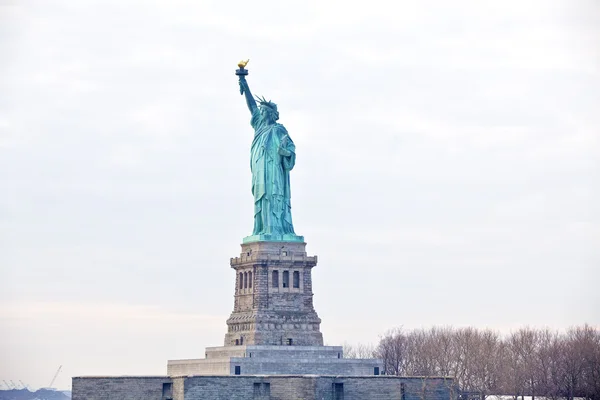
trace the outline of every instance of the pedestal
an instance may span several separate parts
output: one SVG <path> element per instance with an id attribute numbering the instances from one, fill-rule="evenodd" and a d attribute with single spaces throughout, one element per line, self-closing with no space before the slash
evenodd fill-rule
<path id="1" fill-rule="evenodd" d="M 313 299 L 311 269 L 317 264 L 317 256 L 307 256 L 305 242 L 259 241 L 242 244 L 242 251 L 239 257 L 232 258 L 229 263 L 236 272 L 234 295 L 234 309 L 227 322 L 228 330 L 224 342 L 224 346 L 245 345 L 278 345 L 323 346 L 323 339 L 320 330 L 321 321 L 313 307 Z"/>
<path id="2" fill-rule="evenodd" d="M 302 236 L 286 241 L 253 237 L 251 241 L 242 243 L 240 257 L 230 258 L 230 264 L 236 274 L 234 293 L 234 308 L 227 322 L 228 329 L 224 339 L 224 347 L 207 347 L 204 359 L 173 360 L 168 361 L 167 371 L 169 376 L 214 375 L 306 375 L 361 376 L 378 375 L 383 369 L 382 361 L 375 359 L 344 359 L 342 346 L 324 346 L 320 325 L 321 321 L 313 306 L 312 269 L 317 263 L 317 257 L 307 255 Z"/>

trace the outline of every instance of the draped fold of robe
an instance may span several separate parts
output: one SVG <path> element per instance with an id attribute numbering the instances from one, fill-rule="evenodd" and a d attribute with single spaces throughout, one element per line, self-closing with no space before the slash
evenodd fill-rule
<path id="1" fill-rule="evenodd" d="M 253 235 L 267 235 L 294 234 L 291 213 L 291 205 L 290 180 L 289 173 L 294 167 L 296 155 L 294 142 L 288 137 L 285 145 L 281 146 L 283 138 L 288 135 L 283 125 L 276 123 L 270 124 L 263 119 L 259 109 L 255 109 L 252 115 L 251 124 L 255 131 L 251 149 L 252 192 L 254 197 L 254 224 Z"/>

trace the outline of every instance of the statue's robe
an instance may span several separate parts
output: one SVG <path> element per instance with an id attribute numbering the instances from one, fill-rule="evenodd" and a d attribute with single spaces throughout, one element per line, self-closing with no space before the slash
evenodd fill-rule
<path id="1" fill-rule="evenodd" d="M 295 165 L 295 146 L 289 135 L 284 148 L 290 155 L 282 155 L 280 151 L 281 139 L 288 134 L 283 125 L 276 123 L 269 124 L 263 118 L 258 108 L 252 113 L 251 125 L 254 129 L 255 133 L 251 148 L 252 191 L 254 198 L 254 224 L 253 235 L 271 235 L 294 234 L 291 215 L 290 188 L 290 180 L 289 173 Z"/>

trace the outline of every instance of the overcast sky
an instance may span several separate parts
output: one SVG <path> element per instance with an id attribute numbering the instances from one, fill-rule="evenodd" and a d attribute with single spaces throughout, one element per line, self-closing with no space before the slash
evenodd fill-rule
<path id="1" fill-rule="evenodd" d="M 239 255 L 241 239 L 251 233 L 253 208 L 250 186 L 249 151 L 253 132 L 234 72 L 239 59 L 250 57 L 248 81 L 253 92 L 278 103 L 282 122 L 297 145 L 297 164 L 291 175 L 294 226 L 320 261 L 313 271 L 315 302 L 326 344 L 373 342 L 390 327 L 473 326 L 507 333 L 523 325 L 561 329 L 578 324 L 600 325 L 600 9 L 598 1 L 322 1 L 148 1 L 0 0 L 0 379 L 22 380 L 34 387 L 47 386 L 59 364 L 64 366 L 55 386 L 69 388 L 71 375 L 166 374 L 166 359 L 203 357 L 205 347 L 222 345 L 228 316 L 233 307 L 234 277 L 228 258 Z"/>

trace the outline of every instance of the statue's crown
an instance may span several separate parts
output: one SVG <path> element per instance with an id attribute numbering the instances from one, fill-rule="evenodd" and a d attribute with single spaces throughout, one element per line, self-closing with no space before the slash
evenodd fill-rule
<path id="1" fill-rule="evenodd" d="M 267 100 L 263 97 L 256 96 L 256 99 L 257 101 L 260 105 L 261 106 L 269 108 L 275 111 L 277 111 L 277 105 L 269 100 Z"/>

